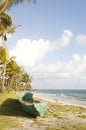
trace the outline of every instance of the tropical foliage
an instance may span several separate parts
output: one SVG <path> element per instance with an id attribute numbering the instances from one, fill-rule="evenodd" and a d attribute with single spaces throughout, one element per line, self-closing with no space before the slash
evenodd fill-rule
<path id="1" fill-rule="evenodd" d="M 13 88 L 17 88 L 17 84 L 20 80 L 21 74 L 22 71 L 20 66 L 18 66 L 18 64 L 13 60 L 12 60 L 9 62 L 8 63 L 6 67 L 6 77 L 7 83 L 6 81 L 7 85 L 6 85 L 8 90 L 9 91 Z"/>
<path id="2" fill-rule="evenodd" d="M 6 65 L 6 64 L 8 60 L 8 51 L 6 47 L 2 46 L 0 46 L 0 59 L 1 71 L 2 69 L 1 73 L 2 85 L 1 83 L 0 91 L 4 91 L 4 87 L 5 79 Z"/>
<path id="3" fill-rule="evenodd" d="M 0 15 L 0 36 L 2 40 L 2 47 L 3 45 L 2 49 L 6 50 L 5 51 L 1 50 L 1 53 L 2 57 L 1 55 L 2 69 L 2 84 L 1 91 L 4 91 L 5 86 L 4 88 L 5 81 L 5 77 L 4 79 L 6 70 L 6 65 L 9 59 L 8 54 L 5 52 L 7 52 L 7 48 L 5 44 L 5 42 L 7 39 L 7 34 L 12 33 L 13 33 L 16 27 L 15 25 L 12 25 L 12 19 L 11 15 L 8 14 L 8 13 L 4 13 Z"/>
<path id="4" fill-rule="evenodd" d="M 8 63 L 7 61 L 6 68 L 6 73 L 4 77 L 5 85 L 4 83 L 5 87 L 6 88 L 2 88 L 2 85 L 0 88 L 1 91 L 5 89 L 5 90 L 9 91 L 14 90 L 31 90 L 32 86 L 30 84 L 32 81 L 32 77 L 23 70 L 21 66 L 20 66 L 12 59 L 11 61 L 10 59 Z M 0 75 L 0 86 L 2 83 L 2 75 Z M 2 70 L 2 68 L 0 71 L 1 74 Z"/>
<path id="5" fill-rule="evenodd" d="M 28 90 L 29 89 L 30 90 L 32 88 L 30 84 L 32 81 L 32 76 L 31 76 L 25 72 L 23 73 L 22 74 L 21 80 L 23 87 L 24 85 L 24 90 Z"/>
<path id="6" fill-rule="evenodd" d="M 0 46 L 0 64 L 2 64 L 8 61 L 8 51 L 4 46 Z"/>
<path id="7" fill-rule="evenodd" d="M 20 3 L 27 1 L 32 2 L 36 2 L 36 0 L 0 0 L 0 14 L 1 14 L 8 9 L 13 6 Z"/>
<path id="8" fill-rule="evenodd" d="M 2 40 L 2 45 L 5 45 L 5 41 L 7 40 L 7 34 L 9 34 L 15 32 L 15 29 L 19 26 L 21 25 L 16 25 L 12 24 L 12 19 L 11 15 L 5 12 L 4 13 L 0 15 L 0 36 Z"/>
<path id="9" fill-rule="evenodd" d="M 9 55 L 8 50 L 6 46 L 5 42 L 7 39 L 7 34 L 15 32 L 16 27 L 20 26 L 21 25 L 16 25 L 12 24 L 12 16 L 6 12 L 5 11 L 10 8 L 10 7 L 20 3 L 24 2 L 26 1 L 24 0 L 0 0 L 0 37 L 2 41 L 2 46 L 0 46 L 0 91 L 4 91 L 4 89 L 7 89 L 9 91 L 13 89 L 19 89 L 19 87 L 23 86 L 24 89 L 28 89 L 27 88 L 31 89 L 31 85 L 30 84 L 32 80 L 32 77 L 26 73 L 24 73 L 19 65 L 15 62 L 13 57 L 9 59 Z M 30 1 L 35 2 L 35 0 L 26 0 L 30 2 Z"/>

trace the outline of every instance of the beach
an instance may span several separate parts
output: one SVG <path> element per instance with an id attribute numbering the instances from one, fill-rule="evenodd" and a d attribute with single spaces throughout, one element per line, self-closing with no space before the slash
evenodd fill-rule
<path id="1" fill-rule="evenodd" d="M 39 117 L 35 117 L 37 118 L 32 117 L 23 111 L 23 110 L 20 103 L 18 101 L 15 93 L 11 93 L 7 94 L 8 93 L 0 95 L 2 98 L 0 102 L 0 124 L 1 130 L 35 130 L 85 130 L 86 128 L 86 108 L 80 106 L 70 105 L 72 104 L 67 104 L 59 102 L 58 103 L 53 100 L 49 99 L 51 100 L 46 99 L 45 97 L 43 98 L 37 96 L 38 100 L 47 101 L 48 101 L 50 105 L 48 110 L 45 113 L 43 117 L 37 116 Z M 9 124 L 9 121 L 13 123 L 11 124 Z M 3 125 L 6 124 L 8 125 Z"/>
<path id="2" fill-rule="evenodd" d="M 40 90 L 36 93 L 33 92 L 34 97 L 40 98 L 51 102 L 58 103 L 62 105 L 72 105 L 86 108 L 86 92 L 84 89 L 84 95 L 83 93 L 79 94 L 81 93 L 79 92 L 83 92 L 79 90 L 77 93 L 73 94 L 71 94 L 71 91 L 68 90 L 68 93 L 66 89 L 66 94 L 64 90 L 62 91 L 61 89 L 59 94 L 58 91 L 60 90 L 54 90 L 56 91 L 52 90 Z M 74 90 L 72 90 L 72 93 L 73 93 Z M 73 96 L 74 94 L 74 98 Z"/>
<path id="3" fill-rule="evenodd" d="M 17 119 L 22 123 L 22 128 L 15 129 L 15 128 L 12 130 L 22 130 L 23 127 L 23 130 L 28 130 L 28 129 L 32 130 L 36 129 L 34 130 L 85 130 L 86 128 L 86 107 L 84 106 L 78 105 L 67 103 L 62 102 L 58 101 L 58 102 L 54 100 L 46 98 L 47 97 L 39 96 L 39 94 L 34 94 L 34 98 L 39 100 L 40 101 L 45 101 L 50 103 L 50 106 L 46 113 L 45 113 L 43 117 L 38 117 L 34 119 L 20 118 Z"/>
<path id="4" fill-rule="evenodd" d="M 82 107 L 77 106 L 67 105 L 63 103 L 59 103 L 57 104 L 54 102 L 48 101 L 50 102 L 50 106 L 46 113 L 45 113 L 43 117 L 31 118 L 20 118 L 20 117 L 16 119 L 22 124 L 22 127 L 20 128 L 15 128 L 9 130 L 29 130 L 27 129 L 34 130 L 85 130 L 86 128 L 86 109 Z"/>
<path id="5" fill-rule="evenodd" d="M 65 104 L 70 104 L 79 106 L 86 107 L 86 90 L 73 90 L 69 89 L 71 90 L 63 89 L 38 89 L 36 94 L 36 96 L 50 100 L 57 101 L 55 102 L 59 103 L 57 102 Z"/>

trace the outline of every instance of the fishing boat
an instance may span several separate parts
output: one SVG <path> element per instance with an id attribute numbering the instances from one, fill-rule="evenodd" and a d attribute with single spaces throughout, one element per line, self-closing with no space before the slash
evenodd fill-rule
<path id="1" fill-rule="evenodd" d="M 45 101 L 42 102 L 38 100 L 33 99 L 33 93 L 28 92 L 26 93 L 22 92 L 24 93 L 19 93 L 18 95 L 18 99 L 21 104 L 24 111 L 27 112 L 28 115 L 31 115 L 37 117 L 35 116 L 39 116 L 43 117 L 44 113 L 46 112 L 49 107 L 49 102 L 43 102 Z"/>

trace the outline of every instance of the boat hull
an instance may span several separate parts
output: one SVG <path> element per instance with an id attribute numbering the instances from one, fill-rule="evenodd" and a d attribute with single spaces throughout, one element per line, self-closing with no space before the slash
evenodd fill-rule
<path id="1" fill-rule="evenodd" d="M 30 101 L 29 99 L 25 101 L 24 99 L 23 101 L 23 99 L 25 95 L 26 94 L 28 98 L 29 96 L 31 99 L 31 97 L 30 93 L 21 93 L 23 94 L 19 94 L 18 97 L 18 99 L 21 104 L 23 109 L 28 115 L 37 116 L 41 116 L 42 117 L 49 107 L 49 102 L 40 102 L 36 100 L 33 99 L 33 102 L 32 99 Z"/>

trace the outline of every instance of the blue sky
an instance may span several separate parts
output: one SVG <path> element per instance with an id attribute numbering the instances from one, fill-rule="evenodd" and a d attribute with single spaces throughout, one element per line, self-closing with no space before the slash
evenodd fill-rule
<path id="1" fill-rule="evenodd" d="M 28 3 L 28 2 L 20 4 L 16 6 L 11 8 L 9 11 L 13 18 L 13 23 L 20 24 L 21 24 L 21 27 L 17 28 L 15 32 L 15 33 L 8 37 L 7 45 L 10 51 L 10 56 L 16 55 L 16 60 L 18 64 L 24 66 L 25 70 L 32 75 L 33 75 L 33 80 L 32 84 L 33 88 L 39 88 L 43 89 L 47 88 L 56 89 L 86 89 L 86 14 L 85 16 L 86 10 L 86 0 L 38 0 L 36 4 Z"/>

